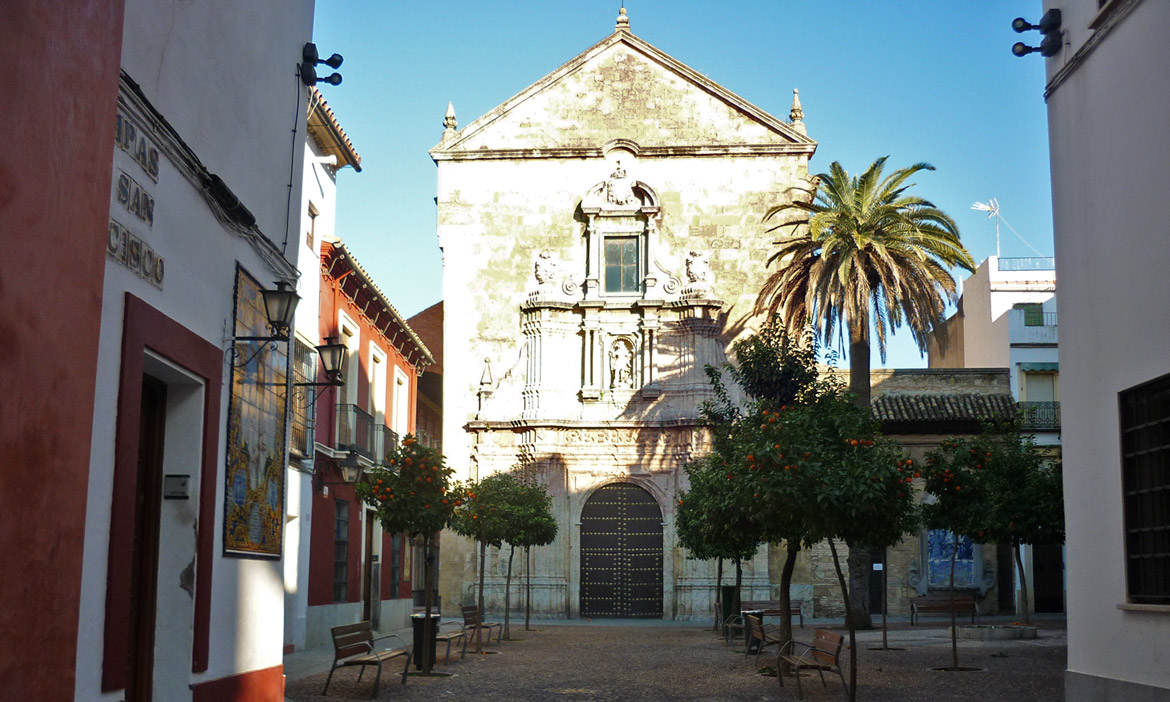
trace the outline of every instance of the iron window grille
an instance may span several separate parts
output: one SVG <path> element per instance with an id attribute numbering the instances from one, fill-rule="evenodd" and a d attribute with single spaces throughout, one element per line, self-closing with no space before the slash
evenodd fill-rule
<path id="1" fill-rule="evenodd" d="M 1160 378 L 1120 393 L 1121 437 L 1127 579 L 1127 589 L 1130 603 L 1170 605 L 1170 374 Z"/>

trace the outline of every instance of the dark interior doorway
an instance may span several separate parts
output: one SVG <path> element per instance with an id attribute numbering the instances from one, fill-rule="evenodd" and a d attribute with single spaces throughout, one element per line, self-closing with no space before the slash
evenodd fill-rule
<path id="1" fill-rule="evenodd" d="M 143 376 L 140 411 L 138 458 L 134 519 L 128 663 L 126 702 L 150 702 L 152 698 L 157 598 L 157 580 L 162 478 L 167 395 L 166 384 L 150 376 Z"/>
<path id="2" fill-rule="evenodd" d="M 581 560 L 580 613 L 582 617 L 617 618 L 662 618 L 662 514 L 655 500 L 646 490 L 628 482 L 606 485 L 592 494 L 583 508 L 581 522 Z"/>
<path id="3" fill-rule="evenodd" d="M 1038 545 L 1033 547 L 1033 590 L 1035 602 L 1035 612 L 1040 613 L 1064 613 L 1063 548 L 1059 545 Z"/>

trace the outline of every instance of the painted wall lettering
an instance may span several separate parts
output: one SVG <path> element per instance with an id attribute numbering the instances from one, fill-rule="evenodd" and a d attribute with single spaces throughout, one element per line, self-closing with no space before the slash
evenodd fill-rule
<path id="1" fill-rule="evenodd" d="M 159 173 L 159 150 L 138 128 L 127 116 L 119 112 L 116 118 L 116 142 L 121 149 L 132 157 L 145 171 L 151 178 L 157 181 Z"/>
<path id="2" fill-rule="evenodd" d="M 116 198 L 119 204 L 123 205 L 128 211 L 149 225 L 153 225 L 154 199 L 140 184 L 123 171 L 119 170 L 116 185 Z"/>
<path id="3" fill-rule="evenodd" d="M 132 270 L 142 278 L 162 289 L 165 276 L 165 261 L 151 247 L 118 222 L 111 218 L 107 232 L 107 255 Z"/>

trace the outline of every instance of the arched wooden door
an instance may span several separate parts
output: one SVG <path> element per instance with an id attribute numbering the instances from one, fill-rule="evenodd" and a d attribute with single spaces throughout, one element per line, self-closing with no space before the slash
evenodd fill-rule
<path id="1" fill-rule="evenodd" d="M 582 511 L 581 526 L 581 559 L 580 614 L 584 617 L 615 618 L 662 618 L 662 574 L 663 552 L 662 515 L 655 499 L 645 490 L 631 483 L 618 483 L 601 487 L 588 499 Z"/>

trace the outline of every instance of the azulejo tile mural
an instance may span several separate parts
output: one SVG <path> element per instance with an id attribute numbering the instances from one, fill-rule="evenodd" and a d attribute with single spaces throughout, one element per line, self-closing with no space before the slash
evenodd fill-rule
<path id="1" fill-rule="evenodd" d="M 288 342 L 238 341 L 236 345 L 228 418 L 223 541 L 225 555 L 272 557 L 279 558 L 282 550 L 283 523 L 284 471 L 288 353 Z M 238 337 L 268 335 L 267 318 L 260 285 L 245 270 L 237 267 L 234 334 Z"/>

